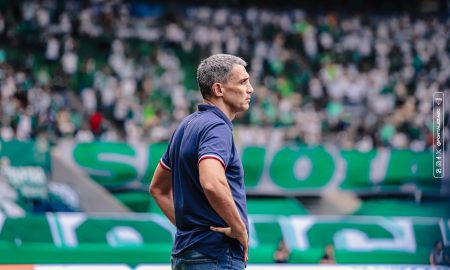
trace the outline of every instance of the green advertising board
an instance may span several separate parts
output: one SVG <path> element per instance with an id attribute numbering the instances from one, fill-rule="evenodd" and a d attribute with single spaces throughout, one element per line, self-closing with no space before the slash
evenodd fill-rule
<path id="1" fill-rule="evenodd" d="M 37 166 L 43 168 L 46 172 L 50 172 L 50 146 L 47 141 L 43 140 L 29 141 L 20 141 L 16 140 L 8 141 L 0 141 L 0 160 L 5 163 L 11 166 Z"/>
<path id="2" fill-rule="evenodd" d="M 250 263 L 272 263 L 273 254 L 280 239 L 284 239 L 291 252 L 289 263 L 313 264 L 319 261 L 327 244 L 334 244 L 336 251 L 336 259 L 338 263 L 355 264 L 427 264 L 429 252 L 436 240 L 447 238 L 449 220 L 435 218 L 381 217 L 358 217 L 259 215 L 250 215 Z M 0 263 L 126 263 L 132 265 L 140 263 L 168 263 L 175 229 L 165 217 L 155 214 L 147 214 L 118 216 L 90 216 L 80 213 L 49 213 L 44 216 L 29 216 L 22 218 L 8 218 L 0 215 Z"/>
<path id="3" fill-rule="evenodd" d="M 399 150 L 379 149 L 367 152 L 326 147 L 285 146 L 269 151 L 263 146 L 245 146 L 240 149 L 245 172 L 245 181 L 248 194 L 271 194 L 290 195 L 316 194 L 326 188 L 348 190 L 364 193 L 376 192 L 409 191 L 421 190 L 426 193 L 440 193 L 441 182 L 433 178 L 432 171 L 432 157 L 431 152 L 414 152 L 410 150 Z M 90 177 L 106 187 L 112 188 L 123 187 L 135 187 L 139 184 L 146 190 L 158 162 L 168 144 L 133 145 L 124 143 L 114 143 L 98 142 L 65 146 L 65 151 L 73 154 L 65 156 L 84 170 Z"/>

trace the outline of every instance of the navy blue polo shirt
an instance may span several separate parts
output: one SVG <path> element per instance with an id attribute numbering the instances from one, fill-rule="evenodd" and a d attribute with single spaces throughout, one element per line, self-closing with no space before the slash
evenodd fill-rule
<path id="1" fill-rule="evenodd" d="M 198 106 L 198 111 L 186 117 L 180 124 L 174 133 L 167 149 L 160 161 L 162 167 L 172 172 L 172 180 L 176 225 L 177 229 L 172 254 L 176 255 L 185 250 L 196 250 L 206 255 L 216 258 L 229 250 L 234 257 L 243 259 L 243 249 L 239 242 L 235 239 L 230 238 L 221 233 L 211 231 L 209 226 L 228 227 L 224 220 L 218 215 L 209 203 L 200 184 L 198 163 L 204 158 L 213 158 L 220 161 L 225 170 L 226 177 L 237 208 L 248 230 L 248 220 L 246 212 L 246 200 L 243 169 L 241 161 L 234 143 L 232 133 L 233 127 L 231 122 L 219 108 L 210 105 L 202 104 Z"/>

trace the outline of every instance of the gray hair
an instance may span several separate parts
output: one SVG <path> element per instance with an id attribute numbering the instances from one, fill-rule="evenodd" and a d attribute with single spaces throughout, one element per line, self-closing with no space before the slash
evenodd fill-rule
<path id="1" fill-rule="evenodd" d="M 197 71 L 197 80 L 199 88 L 203 98 L 206 99 L 212 95 L 212 85 L 215 83 L 225 83 L 228 79 L 231 71 L 234 65 L 238 65 L 247 66 L 247 63 L 242 59 L 236 56 L 231 55 L 227 54 L 215 54 L 203 60 L 199 65 Z"/>

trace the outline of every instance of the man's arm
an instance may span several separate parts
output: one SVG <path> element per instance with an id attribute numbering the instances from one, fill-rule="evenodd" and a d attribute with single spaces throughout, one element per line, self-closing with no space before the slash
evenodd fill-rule
<path id="1" fill-rule="evenodd" d="M 199 173 L 200 183 L 207 199 L 213 208 L 226 223 L 229 227 L 227 228 L 211 227 L 211 230 L 223 233 L 229 237 L 237 239 L 244 246 L 244 258 L 247 262 L 248 256 L 248 238 L 246 226 L 239 213 L 231 193 L 222 163 L 215 159 L 210 158 L 199 161 Z"/>
<path id="2" fill-rule="evenodd" d="M 154 174 L 149 188 L 149 192 L 155 200 L 158 205 L 166 216 L 171 222 L 175 226 L 175 217 L 173 200 L 172 179 L 172 173 L 169 171 L 161 167 L 161 164 L 158 164 Z"/>

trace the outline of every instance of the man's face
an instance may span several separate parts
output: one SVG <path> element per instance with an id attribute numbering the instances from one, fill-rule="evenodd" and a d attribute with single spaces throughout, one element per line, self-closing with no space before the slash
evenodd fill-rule
<path id="1" fill-rule="evenodd" d="M 251 96 L 254 90 L 250 83 L 249 79 L 249 75 L 246 70 L 244 66 L 240 65 L 235 65 L 231 71 L 227 83 L 222 84 L 223 88 L 223 97 L 224 101 L 227 106 L 232 112 L 236 113 L 248 110 Z"/>

